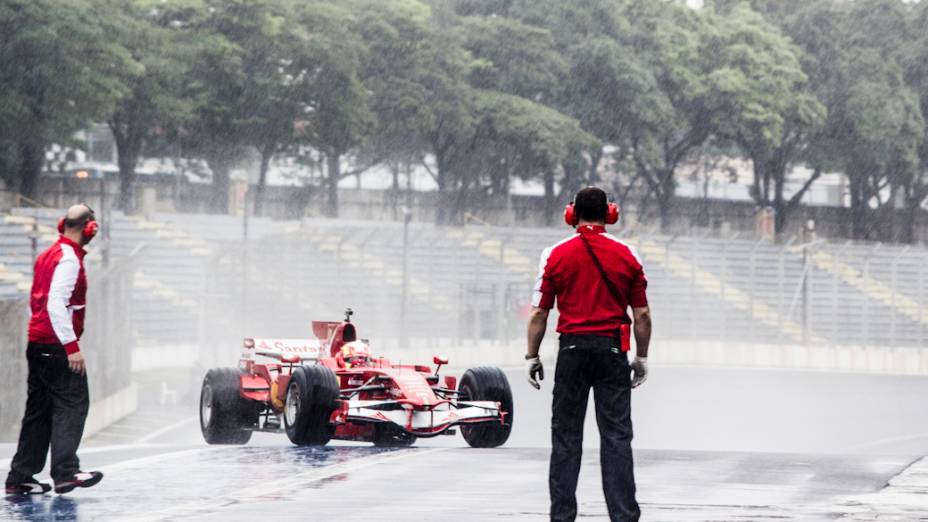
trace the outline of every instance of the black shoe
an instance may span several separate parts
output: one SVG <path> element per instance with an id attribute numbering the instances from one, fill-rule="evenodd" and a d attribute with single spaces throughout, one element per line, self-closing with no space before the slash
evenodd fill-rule
<path id="1" fill-rule="evenodd" d="M 102 472 L 96 471 L 90 472 L 77 472 L 71 479 L 64 481 L 56 481 L 54 491 L 59 494 L 67 493 L 78 487 L 82 488 L 86 488 L 94 486 L 102 480 L 103 476 Z"/>
<path id="2" fill-rule="evenodd" d="M 23 495 L 44 494 L 50 492 L 52 488 L 52 486 L 46 483 L 40 482 L 30 476 L 28 479 L 18 483 L 13 483 L 7 482 L 5 489 L 7 495 Z"/>

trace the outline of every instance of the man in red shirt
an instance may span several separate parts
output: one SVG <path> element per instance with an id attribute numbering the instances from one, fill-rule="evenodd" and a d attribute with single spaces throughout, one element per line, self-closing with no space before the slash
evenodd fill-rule
<path id="1" fill-rule="evenodd" d="M 572 521 L 577 517 L 576 489 L 581 460 L 583 427 L 590 389 L 594 391 L 596 416 L 601 438 L 601 472 L 607 507 L 612 521 L 637 521 L 641 514 L 636 500 L 632 452 L 631 389 L 643 383 L 647 375 L 646 361 L 651 333 L 650 313 L 646 293 L 647 281 L 641 263 L 634 250 L 606 232 L 607 215 L 613 214 L 612 222 L 618 219 L 618 213 L 601 189 L 590 187 L 580 191 L 565 215 L 577 229 L 575 234 L 543 251 L 532 303 L 533 309 L 528 323 L 528 380 L 537 390 L 544 373 L 538 354 L 545 333 L 549 310 L 557 303 L 559 315 L 557 330 L 560 336 L 552 404 L 552 451 L 549 474 L 552 521 Z M 626 354 L 629 344 L 627 337 L 628 307 L 632 307 L 637 356 L 630 366 Z"/>
<path id="2" fill-rule="evenodd" d="M 59 222 L 60 237 L 56 243 L 37 257 L 34 268 L 34 279 L 30 300 L 32 315 L 29 323 L 26 355 L 28 363 L 27 400 L 17 451 L 11 462 L 6 484 L 6 494 L 43 494 L 51 490 L 51 486 L 36 480 L 34 476 L 44 468 L 47 454 L 51 446 L 52 462 L 51 474 L 57 494 L 66 493 L 77 487 L 90 487 L 102 480 L 102 472 L 80 472 L 77 450 L 82 436 L 89 405 L 89 401 L 85 362 L 78 343 L 83 330 L 87 285 L 83 263 L 85 252 L 83 248 L 95 235 L 97 227 L 92 210 L 85 205 L 74 205 Z"/>

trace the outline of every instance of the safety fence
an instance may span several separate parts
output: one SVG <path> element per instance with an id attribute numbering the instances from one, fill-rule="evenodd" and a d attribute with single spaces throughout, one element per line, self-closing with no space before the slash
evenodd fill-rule
<path id="1" fill-rule="evenodd" d="M 562 230 L 491 227 L 446 228 L 393 223 L 305 220 L 298 231 L 224 248 L 209 271 L 214 299 L 208 305 L 207 331 L 305 335 L 312 319 L 339 318 L 342 309 L 351 306 L 372 336 L 398 342 L 443 345 L 520 342 L 524 335 L 525 319 L 540 251 L 568 235 Z M 748 239 L 658 235 L 641 229 L 616 232 L 636 249 L 648 273 L 650 299 L 655 319 L 655 340 L 745 345 L 821 346 L 902 349 L 922 347 L 928 338 L 928 251 L 922 248 L 875 244 L 837 243 L 814 240 L 779 244 Z M 210 324 L 228 320 L 226 328 L 211 328 Z"/>
<path id="2" fill-rule="evenodd" d="M 178 357 L 159 357 L 158 363 L 183 367 L 214 352 L 228 363 L 239 349 L 242 337 L 305 337 L 311 334 L 311 320 L 338 320 L 345 308 L 353 308 L 361 334 L 388 350 L 404 346 L 442 351 L 469 347 L 521 351 L 532 288 L 541 250 L 569 235 L 567 228 L 529 228 L 476 225 L 449 227 L 392 221 L 308 219 L 282 222 L 267 219 L 183 214 L 154 214 L 145 219 L 113 213 L 110 225 L 111 262 L 119 264 L 142 242 L 151 245 L 143 259 L 131 265 L 131 285 L 107 303 L 126 303 L 89 318 L 122 314 L 129 340 L 124 346 L 147 347 L 154 358 L 165 346 L 175 346 Z M 609 231 L 636 248 L 649 276 L 649 296 L 655 317 L 655 345 L 675 343 L 682 355 L 695 343 L 743 350 L 751 346 L 873 348 L 908 351 L 923 346 L 928 338 L 928 255 L 926 248 L 795 239 L 782 244 L 739 237 L 670 236 L 645 228 L 614 228 Z M 0 262 L 13 271 L 29 253 L 28 220 L 37 215 L 41 231 L 50 231 L 57 214 L 32 210 L 12 214 L 5 230 L 0 226 Z M 91 337 L 105 330 L 88 328 Z M 103 277 L 99 270 L 91 269 L 90 276 Z M 91 284 L 91 297 L 100 290 Z"/>

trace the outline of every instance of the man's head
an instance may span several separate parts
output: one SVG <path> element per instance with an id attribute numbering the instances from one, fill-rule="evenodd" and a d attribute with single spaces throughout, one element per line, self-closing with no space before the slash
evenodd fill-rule
<path id="1" fill-rule="evenodd" d="M 64 236 L 82 245 L 89 243 L 96 231 L 95 225 L 88 226 L 88 224 L 95 221 L 94 213 L 92 209 L 85 204 L 80 204 L 69 207 L 59 226 L 60 231 Z"/>
<path id="2" fill-rule="evenodd" d="M 605 224 L 608 210 L 608 203 L 606 194 L 602 189 L 595 187 L 588 187 L 579 191 L 574 200 L 574 208 L 580 222 Z"/>

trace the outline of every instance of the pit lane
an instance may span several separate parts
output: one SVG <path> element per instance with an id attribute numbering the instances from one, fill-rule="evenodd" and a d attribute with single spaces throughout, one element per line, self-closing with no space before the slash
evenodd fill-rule
<path id="1" fill-rule="evenodd" d="M 415 449 L 383 450 L 364 445 L 336 443 L 326 448 L 293 448 L 283 435 L 257 434 L 248 446 L 205 446 L 191 417 L 196 407 L 184 401 L 178 407 L 144 405 L 140 413 L 89 440 L 82 455 L 86 469 L 100 467 L 108 474 L 101 486 L 62 497 L 50 496 L 0 503 L 0 519 L 21 520 L 305 520 L 546 520 L 550 381 L 540 393 L 530 389 L 516 371 L 508 373 L 515 392 L 516 426 L 507 446 L 489 451 L 467 448 L 460 436 L 420 441 Z M 876 491 L 919 456 L 928 453 L 928 423 L 924 405 L 928 382 L 921 378 L 777 371 L 657 368 L 648 383 L 635 394 L 636 453 L 639 496 L 646 520 L 829 520 L 841 515 L 846 497 Z M 600 489 L 595 423 L 589 415 L 579 498 L 582 520 L 608 520 Z M 7 458 L 12 448 L 4 446 L 0 455 Z"/>

